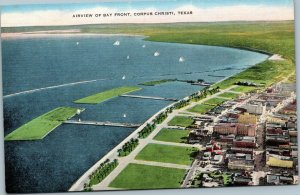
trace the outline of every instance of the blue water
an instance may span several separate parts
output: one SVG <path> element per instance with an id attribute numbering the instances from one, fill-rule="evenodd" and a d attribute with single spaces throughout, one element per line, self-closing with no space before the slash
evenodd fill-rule
<path id="1" fill-rule="evenodd" d="M 80 115 L 83 120 L 142 123 L 162 108 L 171 103 L 166 101 L 148 100 L 118 97 L 97 105 L 78 105 L 71 103 L 75 100 L 98 92 L 125 85 L 136 85 L 146 81 L 175 78 L 192 80 L 201 79 L 210 82 L 216 82 L 222 78 L 208 76 L 213 75 L 230 76 L 266 59 L 268 56 L 258 53 L 228 48 L 168 43 L 160 43 L 144 41 L 141 37 L 117 36 L 77 36 L 69 37 L 59 36 L 49 37 L 14 39 L 2 39 L 3 61 L 3 83 L 4 103 L 4 115 L 5 135 L 34 118 L 59 106 L 85 107 L 87 109 Z M 5 142 L 6 184 L 8 192 L 56 192 L 67 191 L 74 181 L 103 156 L 131 133 L 134 129 L 126 128 L 62 125 L 41 141 L 27 141 Z M 143 86 L 143 90 L 135 92 L 133 94 L 156 96 L 172 98 L 183 98 L 201 89 L 201 87 L 179 82 L 171 82 L 152 87 Z M 96 82 L 86 83 L 44 90 L 12 96 L 6 96 L 16 93 L 58 85 L 89 80 L 97 80 Z M 117 39 L 121 42 L 121 46 L 112 46 Z M 155 51 L 161 52 L 159 57 L 153 57 Z M 180 56 L 185 58 L 185 62 L 179 63 Z M 125 74 L 126 80 L 121 79 Z M 129 54 L 130 59 L 126 59 Z M 122 117 L 126 113 L 126 118 Z M 146 48 L 141 47 L 145 44 Z"/>

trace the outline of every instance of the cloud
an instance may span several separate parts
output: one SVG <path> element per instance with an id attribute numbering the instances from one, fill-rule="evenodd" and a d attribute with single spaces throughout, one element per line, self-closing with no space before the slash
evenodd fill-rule
<path id="1" fill-rule="evenodd" d="M 180 7 L 173 10 L 167 10 L 161 11 L 154 8 L 149 8 L 141 10 L 132 9 L 119 11 L 121 10 L 104 7 L 98 7 L 73 11 L 67 10 L 53 10 L 43 11 L 21 12 L 14 12 L 2 13 L 1 20 L 1 24 L 3 27 L 18 26 L 38 26 L 61 25 L 97 24 L 118 23 L 162 23 L 185 22 L 201 22 L 224 21 L 258 21 L 265 20 L 263 21 L 282 20 L 294 20 L 294 12 L 293 7 L 286 7 L 258 5 L 247 5 L 229 6 L 205 8 L 196 7 L 192 5 L 188 5 Z M 182 15 L 177 13 L 180 11 L 192 11 L 193 14 L 189 15 Z M 78 14 L 92 14 L 93 17 L 72 17 Z M 130 16 L 122 16 L 114 15 L 117 13 L 121 14 L 126 13 L 130 13 Z M 108 14 L 110 13 L 113 15 L 109 17 L 103 17 L 103 14 Z M 167 12 L 173 12 L 176 14 L 167 15 Z M 151 17 L 146 14 L 152 13 Z M 164 14 L 157 14 L 160 12 L 164 12 Z M 101 17 L 94 17 L 101 14 Z"/>

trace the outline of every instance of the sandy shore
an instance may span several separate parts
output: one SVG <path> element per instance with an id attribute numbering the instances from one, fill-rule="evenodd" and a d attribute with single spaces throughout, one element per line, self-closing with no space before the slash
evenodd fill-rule
<path id="1" fill-rule="evenodd" d="M 276 54 L 272 55 L 269 59 L 269 60 L 276 61 L 282 61 L 286 59 L 282 58 L 282 56 L 278 54 Z"/>

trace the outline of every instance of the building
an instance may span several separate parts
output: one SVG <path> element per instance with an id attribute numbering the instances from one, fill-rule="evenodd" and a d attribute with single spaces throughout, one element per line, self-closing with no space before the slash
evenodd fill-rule
<path id="1" fill-rule="evenodd" d="M 211 164 L 213 164 L 218 165 L 223 163 L 224 162 L 224 158 L 223 155 L 216 155 L 212 158 L 214 159 L 211 159 Z"/>
<path id="2" fill-rule="evenodd" d="M 229 135 L 220 135 L 219 139 L 216 141 L 220 142 L 224 142 L 229 144 L 233 144 L 233 140 L 235 139 L 235 135 L 231 134 Z"/>
<path id="3" fill-rule="evenodd" d="M 237 132 L 236 134 L 238 135 L 253 136 L 253 137 L 256 136 L 256 125 L 250 124 L 249 125 L 243 124 L 237 124 Z"/>
<path id="4" fill-rule="evenodd" d="M 256 124 L 257 122 L 257 117 L 254 115 L 247 113 L 243 113 L 245 114 L 240 115 L 238 119 L 238 123 L 245 124 Z"/>
<path id="5" fill-rule="evenodd" d="M 280 156 L 278 155 L 273 155 L 267 154 L 267 165 L 271 167 L 275 167 L 288 168 L 293 168 L 293 164 L 294 164 L 292 159 L 291 158 L 291 157 Z"/>
<path id="6" fill-rule="evenodd" d="M 290 138 L 288 132 L 284 132 L 283 134 L 267 134 L 266 137 L 266 144 L 269 146 L 278 146 L 289 145 L 290 141 Z"/>
<path id="7" fill-rule="evenodd" d="M 237 133 L 237 125 L 235 124 L 218 124 L 214 126 L 213 129 L 214 132 L 224 135 L 234 134 L 235 136 Z"/>
<path id="8" fill-rule="evenodd" d="M 252 179 L 250 175 L 244 175 L 240 173 L 235 173 L 233 177 L 233 182 L 235 185 L 242 186 L 246 186 L 251 184 L 252 183 Z"/>
<path id="9" fill-rule="evenodd" d="M 270 123 L 274 123 L 282 125 L 285 125 L 286 121 L 286 120 L 279 117 L 272 116 L 268 116 L 267 118 L 267 122 Z"/>
<path id="10" fill-rule="evenodd" d="M 256 125 L 237 124 L 229 123 L 222 123 L 218 124 L 213 127 L 213 131 L 216 133 L 223 135 L 231 135 L 229 134 L 237 135 L 252 136 L 256 136 Z"/>
<path id="11" fill-rule="evenodd" d="M 236 169 L 241 170 L 252 171 L 254 168 L 254 159 L 252 154 L 237 153 L 235 154 L 230 154 L 228 158 L 228 168 L 231 169 Z"/>
<path id="12" fill-rule="evenodd" d="M 203 160 L 210 160 L 211 158 L 211 152 L 204 152 L 203 156 Z"/>
<path id="13" fill-rule="evenodd" d="M 237 138 L 233 140 L 233 147 L 240 148 L 238 147 L 243 148 L 255 148 L 256 146 L 256 141 L 255 137 L 244 136 L 240 136 L 238 137 L 237 135 Z"/>
<path id="14" fill-rule="evenodd" d="M 248 103 L 241 107 L 247 110 L 247 113 L 258 115 L 260 115 L 264 112 L 266 108 L 262 103 L 258 102 L 254 103 Z"/>
<path id="15" fill-rule="evenodd" d="M 284 95 L 288 95 L 288 97 L 291 93 L 296 91 L 296 84 L 294 83 L 289 84 L 287 83 L 280 83 L 282 84 L 278 84 L 276 87 L 276 91 L 281 94 Z"/>
<path id="16" fill-rule="evenodd" d="M 267 177 L 267 183 L 271 185 L 287 185 L 292 184 L 294 183 L 294 179 L 293 176 L 290 176 L 286 175 L 288 176 L 280 175 L 268 174 Z"/>
<path id="17" fill-rule="evenodd" d="M 231 151 L 234 153 L 242 153 L 249 154 L 253 154 L 254 150 L 253 148 L 247 148 L 235 147 L 231 147 Z"/>
<path id="18" fill-rule="evenodd" d="M 296 103 L 292 103 L 294 104 L 291 104 L 285 107 L 281 110 L 279 112 L 280 114 L 291 115 L 296 115 L 297 110 L 296 112 L 297 107 Z"/>

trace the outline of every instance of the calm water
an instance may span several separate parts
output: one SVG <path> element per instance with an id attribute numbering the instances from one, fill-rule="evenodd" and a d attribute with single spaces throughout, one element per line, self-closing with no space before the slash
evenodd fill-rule
<path id="1" fill-rule="evenodd" d="M 102 91 L 125 85 L 136 85 L 142 82 L 153 80 L 174 78 L 194 80 L 203 79 L 209 82 L 215 82 L 223 78 L 210 76 L 228 76 L 239 72 L 248 67 L 264 60 L 269 56 L 257 53 L 228 48 L 180 44 L 147 42 L 140 37 L 112 36 L 79 36 L 69 37 L 59 36 L 49 37 L 2 40 L 3 58 L 3 74 L 4 104 L 5 135 L 34 118 L 59 106 L 69 106 L 80 107 L 71 101 Z M 124 128 L 66 125 L 62 125 L 41 141 L 18 141 L 5 143 L 6 183 L 8 192 L 52 192 L 67 191 L 74 181 L 103 156 L 135 129 Z M 87 109 L 80 117 L 87 120 L 142 123 L 170 102 L 151 100 L 134 99 L 122 97 L 118 97 L 97 105 L 81 105 Z M 172 82 L 153 87 L 143 87 L 144 89 L 133 94 L 157 96 L 172 98 L 182 98 L 202 88 L 179 82 Z M 48 89 L 12 96 L 6 96 L 16 93 L 53 86 L 92 80 L 98 81 Z M 121 42 L 120 46 L 112 46 L 117 39 Z M 161 54 L 157 58 L 152 55 L 157 51 Z M 181 56 L 185 58 L 185 62 L 178 62 Z M 125 74 L 126 80 L 121 79 Z M 126 119 L 122 116 L 126 114 Z M 142 48 L 145 43 L 146 47 Z"/>

